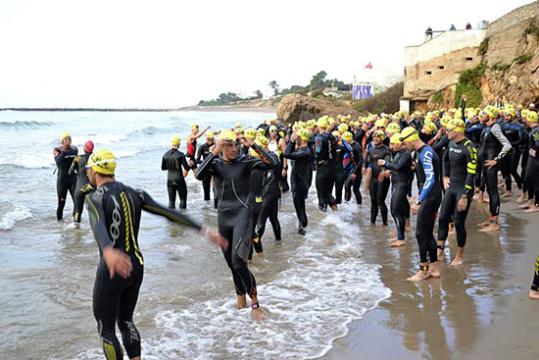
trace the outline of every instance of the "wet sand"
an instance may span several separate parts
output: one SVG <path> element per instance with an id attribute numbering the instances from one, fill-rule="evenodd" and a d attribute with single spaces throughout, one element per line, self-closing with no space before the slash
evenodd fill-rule
<path id="1" fill-rule="evenodd" d="M 351 323 L 349 335 L 335 341 L 333 349 L 321 359 L 442 359 L 537 359 L 539 355 L 537 340 L 539 325 L 535 320 L 539 302 L 528 300 L 527 295 L 531 281 L 535 257 L 539 254 L 539 214 L 526 214 L 517 209 L 514 196 L 510 201 L 502 201 L 501 229 L 499 237 L 479 232 L 477 224 L 484 219 L 478 204 L 474 204 L 467 221 L 468 237 L 464 264 L 458 268 L 450 268 L 449 263 L 456 250 L 456 240 L 454 234 L 449 237 L 451 258 L 447 250 L 441 279 L 431 279 L 417 285 L 404 280 L 417 269 L 417 244 L 412 232 L 408 232 L 409 243 L 405 248 L 392 249 L 387 246 L 388 230 L 378 227 L 373 230 L 379 233 L 377 246 L 366 246 L 364 252 L 368 262 L 381 264 L 380 274 L 385 285 L 391 289 L 392 296 L 377 308 L 367 313 L 363 319 Z"/>

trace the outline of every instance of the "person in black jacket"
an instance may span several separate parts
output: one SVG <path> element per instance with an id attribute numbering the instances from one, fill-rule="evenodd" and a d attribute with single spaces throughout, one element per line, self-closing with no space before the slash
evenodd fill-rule
<path id="1" fill-rule="evenodd" d="M 188 163 L 184 154 L 184 153 L 178 150 L 180 145 L 181 140 L 178 136 L 174 136 L 171 141 L 171 149 L 165 153 L 162 159 L 162 165 L 161 167 L 163 171 L 168 171 L 167 176 L 167 187 L 169 198 L 169 208 L 175 208 L 176 193 L 178 193 L 180 200 L 180 209 L 186 209 L 187 193 L 187 189 L 182 169 L 182 165 L 186 172 L 192 168 Z"/>

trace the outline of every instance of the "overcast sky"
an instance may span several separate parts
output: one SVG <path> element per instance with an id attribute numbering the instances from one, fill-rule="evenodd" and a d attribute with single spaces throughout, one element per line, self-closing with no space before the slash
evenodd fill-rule
<path id="1" fill-rule="evenodd" d="M 0 0 L 0 107 L 12 106 L 45 107 L 178 107 L 197 103 L 201 99 L 215 98 L 220 92 L 233 91 L 246 94 L 258 89 L 269 93 L 268 82 L 275 79 L 284 88 L 294 84 L 307 84 L 313 74 L 323 69 L 331 76 L 350 82 L 370 60 L 375 70 L 394 77 L 402 74 L 404 46 L 422 43 L 425 28 L 446 29 L 453 23 L 462 29 L 469 20 L 474 27 L 483 19 L 491 21 L 530 0 L 457 0 L 449 1 L 427 0 L 390 1 L 386 0 L 362 1 L 300 1 L 296 0 L 250 1 L 197 1 L 34 0 Z"/>

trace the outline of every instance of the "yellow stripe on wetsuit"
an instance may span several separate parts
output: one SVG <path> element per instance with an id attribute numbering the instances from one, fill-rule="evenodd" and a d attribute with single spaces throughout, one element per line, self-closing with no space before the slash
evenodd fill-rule
<path id="1" fill-rule="evenodd" d="M 129 252 L 131 248 L 130 245 L 130 240 L 133 245 L 134 249 L 134 253 L 138 260 L 141 265 L 143 265 L 143 260 L 137 245 L 137 242 L 135 238 L 135 234 L 133 228 L 133 223 L 131 209 L 130 205 L 125 192 L 121 192 L 120 195 L 121 200 L 124 213 L 126 239 L 125 237 L 126 247 L 126 252 Z"/>

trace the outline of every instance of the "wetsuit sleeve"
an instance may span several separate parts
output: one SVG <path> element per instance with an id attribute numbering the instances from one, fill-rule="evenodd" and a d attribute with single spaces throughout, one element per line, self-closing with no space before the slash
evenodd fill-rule
<path id="1" fill-rule="evenodd" d="M 450 167 L 449 152 L 449 148 L 447 151 L 446 150 L 442 159 L 442 176 L 445 177 L 450 177 Z"/>
<path id="2" fill-rule="evenodd" d="M 473 191 L 474 185 L 474 181 L 476 173 L 477 167 L 477 150 L 471 141 L 467 140 L 465 143 L 467 163 L 467 175 L 465 181 L 465 194 L 469 194 Z"/>
<path id="3" fill-rule="evenodd" d="M 65 154 L 65 153 L 62 149 L 57 147 L 56 150 L 60 152 L 59 153 L 55 158 L 55 161 L 58 166 L 60 166 L 64 160 Z"/>
<path id="4" fill-rule="evenodd" d="M 189 171 L 191 168 L 187 162 L 186 158 L 185 156 L 181 156 L 181 164 L 186 171 Z"/>
<path id="5" fill-rule="evenodd" d="M 310 153 L 307 151 L 302 151 L 301 149 L 297 151 L 295 151 L 295 145 L 293 142 L 289 142 L 291 143 L 288 143 L 283 154 L 284 157 L 288 159 L 295 160 L 305 160 L 310 158 Z"/>
<path id="6" fill-rule="evenodd" d="M 86 197 L 87 205 L 89 214 L 90 224 L 95 238 L 101 253 L 107 247 L 113 247 L 113 242 L 108 232 L 106 222 L 105 214 L 101 200 L 96 196 L 91 195 Z"/>
<path id="7" fill-rule="evenodd" d="M 425 181 L 423 185 L 422 189 L 419 195 L 418 199 L 420 202 L 424 201 L 434 187 L 435 183 L 435 174 L 434 170 L 433 159 L 432 161 L 434 155 L 431 149 L 427 148 L 420 152 L 418 158 L 422 166 L 425 176 Z"/>
<path id="8" fill-rule="evenodd" d="M 437 152 L 448 146 L 449 140 L 448 136 L 446 135 L 443 136 L 443 137 L 439 139 L 433 147 L 433 150 Z"/>
<path id="9" fill-rule="evenodd" d="M 406 151 L 402 153 L 397 162 L 393 163 L 394 162 L 387 162 L 384 164 L 384 168 L 395 171 L 402 171 L 405 167 L 406 165 L 410 163 L 411 157 L 410 153 Z"/>
<path id="10" fill-rule="evenodd" d="M 69 176 L 70 175 L 74 174 L 78 174 L 77 168 L 78 170 L 78 164 L 80 160 L 80 156 L 77 156 L 72 163 L 68 171 Z"/>
<path id="11" fill-rule="evenodd" d="M 163 155 L 161 168 L 163 171 L 168 170 L 167 163 L 165 160 L 165 155 L 164 157 Z"/>
<path id="12" fill-rule="evenodd" d="M 162 216 L 173 222 L 187 227 L 196 229 L 201 231 L 201 224 L 195 221 L 188 216 L 183 214 L 176 210 L 165 207 L 158 203 L 154 201 L 149 194 L 144 191 L 139 191 L 139 195 L 143 202 L 143 210 L 158 215 Z"/>
<path id="13" fill-rule="evenodd" d="M 502 145 L 502 148 L 498 154 L 494 159 L 494 160 L 498 161 L 505 157 L 508 154 L 512 147 L 510 142 L 509 141 L 505 136 L 503 133 L 499 124 L 494 124 L 491 129 L 491 132 Z"/>
<path id="14" fill-rule="evenodd" d="M 367 151 L 366 157 L 365 160 L 364 167 L 367 168 L 370 166 L 371 159 L 371 155 L 370 151 Z"/>
<path id="15" fill-rule="evenodd" d="M 199 180 L 203 180 L 206 176 L 207 174 L 211 173 L 212 169 L 213 160 L 214 160 L 216 156 L 212 153 L 209 154 L 209 155 L 202 163 L 198 168 L 195 173 L 195 178 Z"/>
<path id="16" fill-rule="evenodd" d="M 262 157 L 263 157 L 268 161 L 266 162 L 257 159 L 257 161 L 253 162 L 252 168 L 254 168 L 262 170 L 269 170 L 274 168 L 279 163 L 277 158 L 264 150 L 264 149 L 259 146 L 255 144 L 251 145 L 251 147 L 254 150 Z"/>
<path id="17" fill-rule="evenodd" d="M 201 160 L 203 153 L 203 149 L 206 147 L 204 146 L 200 146 L 197 151 L 196 162 L 198 164 L 202 163 L 201 162 Z"/>

